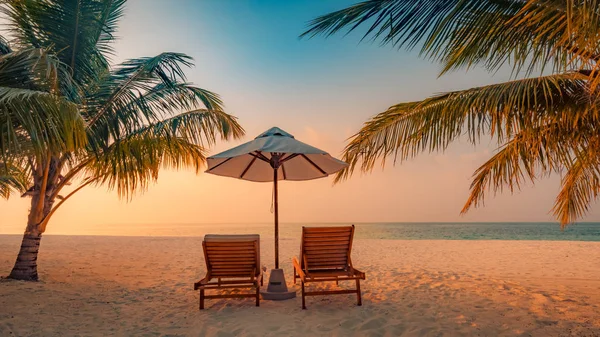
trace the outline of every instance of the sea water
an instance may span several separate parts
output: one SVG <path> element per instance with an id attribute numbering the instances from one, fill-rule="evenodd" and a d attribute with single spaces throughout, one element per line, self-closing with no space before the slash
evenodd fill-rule
<path id="1" fill-rule="evenodd" d="M 354 223 L 356 228 L 355 235 L 357 239 L 423 240 L 559 240 L 582 241 L 600 241 L 600 223 L 577 223 L 562 229 L 558 223 L 538 222 L 460 223 L 431 222 L 433 223 Z M 266 237 L 274 237 L 274 227 L 272 223 L 222 224 L 206 224 L 202 223 L 174 224 L 162 224 L 135 224 L 95 226 L 97 232 L 85 234 L 100 235 L 168 236 L 201 236 L 208 233 L 217 234 L 245 234 L 256 233 Z M 300 238 L 302 226 L 344 226 L 352 223 L 280 223 L 279 238 Z"/>

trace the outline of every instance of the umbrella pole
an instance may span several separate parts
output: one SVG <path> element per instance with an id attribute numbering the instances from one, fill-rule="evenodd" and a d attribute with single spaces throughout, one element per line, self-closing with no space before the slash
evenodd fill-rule
<path id="1" fill-rule="evenodd" d="M 262 298 L 266 300 L 284 300 L 296 297 L 296 291 L 288 291 L 284 273 L 282 269 L 279 269 L 279 265 L 278 224 L 278 187 L 277 170 L 279 165 L 273 165 L 274 179 L 274 191 L 273 195 L 274 201 L 274 211 L 275 233 L 275 269 L 272 269 L 269 278 L 269 283 L 266 291 L 261 291 Z"/>
<path id="2" fill-rule="evenodd" d="M 279 251 L 278 238 L 279 234 L 278 223 L 278 185 L 277 172 L 277 168 L 274 168 L 274 217 L 275 229 L 274 233 L 275 239 L 274 246 L 275 244 L 275 269 L 279 269 Z"/>

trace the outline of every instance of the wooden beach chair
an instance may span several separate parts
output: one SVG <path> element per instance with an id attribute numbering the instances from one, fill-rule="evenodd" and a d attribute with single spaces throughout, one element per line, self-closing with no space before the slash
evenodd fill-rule
<path id="1" fill-rule="evenodd" d="M 359 271 L 353 267 L 351 259 L 351 253 L 354 231 L 354 225 L 342 227 L 303 227 L 302 234 L 301 249 L 299 259 L 293 258 L 294 270 L 294 283 L 296 283 L 296 279 L 300 278 L 301 282 L 302 296 L 302 309 L 306 309 L 305 300 L 305 296 L 344 294 L 357 294 L 357 305 L 362 305 L 360 285 L 360 280 L 365 280 L 365 274 Z M 357 289 L 344 290 L 305 291 L 305 283 L 309 283 L 331 281 L 345 281 L 348 280 L 355 280 Z"/>
<path id="2" fill-rule="evenodd" d="M 204 303 L 205 299 L 227 298 L 241 298 L 254 297 L 256 300 L 256 306 L 260 306 L 259 283 L 262 285 L 263 279 L 260 267 L 260 239 L 259 235 L 205 235 L 204 239 L 202 244 L 207 268 L 207 273 L 205 277 L 194 285 L 194 290 L 200 290 L 199 308 L 204 310 Z M 205 290 L 238 289 L 244 288 L 255 289 L 253 293 L 223 294 L 209 295 L 205 294 Z"/>

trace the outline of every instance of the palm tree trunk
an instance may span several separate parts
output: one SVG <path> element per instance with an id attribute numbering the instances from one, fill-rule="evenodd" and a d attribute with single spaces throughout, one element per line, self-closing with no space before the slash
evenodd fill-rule
<path id="1" fill-rule="evenodd" d="M 20 280 L 34 281 L 38 281 L 37 264 L 37 258 L 42 234 L 39 232 L 30 232 L 26 231 L 23 236 L 21 247 L 13 268 L 8 278 Z"/>
<path id="2" fill-rule="evenodd" d="M 48 166 L 47 170 L 40 176 L 36 176 L 34 171 L 35 189 L 39 192 L 33 195 L 31 202 L 31 208 L 29 213 L 27 227 L 23 236 L 21 246 L 16 261 L 8 278 L 20 280 L 34 281 L 38 281 L 37 264 L 37 259 L 43 230 L 40 226 L 45 217 L 49 214 L 54 203 L 54 199 L 51 195 L 54 187 L 58 178 L 59 167 L 57 159 L 52 159 Z"/>
<path id="3" fill-rule="evenodd" d="M 32 207 L 29 214 L 27 227 L 23 236 L 20 250 L 13 268 L 8 278 L 20 280 L 37 281 L 38 279 L 37 266 L 37 258 L 42 234 L 39 229 L 39 224 L 43 216 L 44 210 L 35 207 L 38 203 L 40 196 L 38 195 L 32 198 Z"/>

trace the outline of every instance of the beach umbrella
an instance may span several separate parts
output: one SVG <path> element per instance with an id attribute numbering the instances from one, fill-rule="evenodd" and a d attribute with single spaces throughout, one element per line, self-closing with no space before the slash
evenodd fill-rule
<path id="1" fill-rule="evenodd" d="M 257 182 L 273 182 L 274 186 L 273 199 L 274 204 L 275 246 L 275 269 L 279 269 L 279 251 L 278 238 L 279 234 L 278 217 L 278 188 L 277 184 L 279 180 L 303 181 L 326 177 L 345 168 L 348 164 L 333 157 L 324 151 L 296 140 L 294 136 L 277 127 L 273 127 L 258 136 L 253 140 L 208 158 L 208 166 L 207 173 Z"/>

